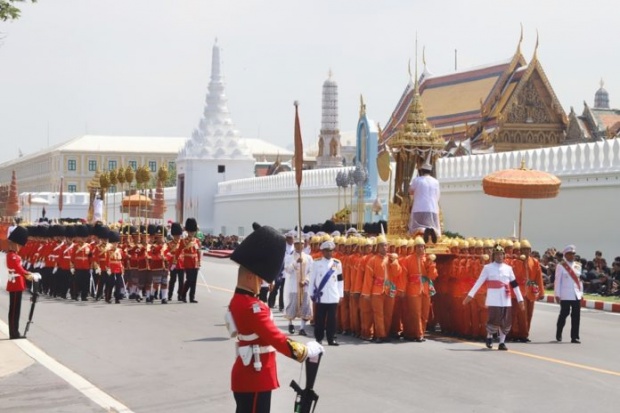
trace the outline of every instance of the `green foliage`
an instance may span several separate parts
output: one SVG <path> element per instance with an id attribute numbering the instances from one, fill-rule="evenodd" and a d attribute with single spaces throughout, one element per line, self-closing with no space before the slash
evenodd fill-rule
<path id="1" fill-rule="evenodd" d="M 0 21 L 14 20 L 20 18 L 20 9 L 15 6 L 14 3 L 28 1 L 26 0 L 0 0 Z M 31 0 L 33 4 L 38 0 Z"/>
<path id="2" fill-rule="evenodd" d="M 173 187 L 177 185 L 177 181 L 176 164 L 172 165 L 169 165 L 172 167 L 168 169 L 168 178 L 163 184 L 164 187 Z"/>

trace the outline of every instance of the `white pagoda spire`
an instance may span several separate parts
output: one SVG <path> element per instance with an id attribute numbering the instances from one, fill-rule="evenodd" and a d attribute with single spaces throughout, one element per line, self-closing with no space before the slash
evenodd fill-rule
<path id="1" fill-rule="evenodd" d="M 216 37 L 212 52 L 211 76 L 205 101 L 206 101 L 202 116 L 197 127 L 190 138 L 179 152 L 179 158 L 206 159 L 247 159 L 253 157 L 248 147 L 239 139 L 241 135 L 235 128 L 229 112 L 223 79 L 221 72 L 220 48 Z"/>
<path id="2" fill-rule="evenodd" d="M 317 168 L 337 167 L 342 166 L 341 146 L 338 113 L 338 85 L 332 78 L 332 72 L 330 68 L 328 75 L 328 79 L 323 83 L 321 128 L 319 138 L 319 152 L 317 158 Z"/>

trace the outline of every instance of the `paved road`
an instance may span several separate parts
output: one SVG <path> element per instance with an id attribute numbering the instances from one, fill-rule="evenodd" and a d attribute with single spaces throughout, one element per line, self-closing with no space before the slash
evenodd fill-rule
<path id="1" fill-rule="evenodd" d="M 203 270 L 210 286 L 199 285 L 196 305 L 173 302 L 167 305 L 84 303 L 46 299 L 40 302 L 28 340 L 6 341 L 6 325 L 0 324 L 0 410 L 10 412 L 101 412 L 110 411 L 143 412 L 233 412 L 234 404 L 229 388 L 229 374 L 234 355 L 234 342 L 226 338 L 223 315 L 236 281 L 236 267 L 228 260 L 205 259 Z M 315 388 L 320 396 L 317 412 L 386 412 L 421 411 L 496 412 L 554 411 L 581 412 L 587 409 L 603 412 L 617 412 L 619 407 L 620 367 L 617 346 L 620 341 L 620 315 L 584 309 L 582 313 L 582 345 L 553 342 L 558 306 L 539 302 L 534 318 L 530 344 L 509 343 L 510 352 L 489 351 L 481 344 L 438 337 L 423 343 L 401 343 L 373 344 L 342 337 L 340 348 L 327 347 Z M 291 412 L 294 394 L 288 385 L 291 379 L 300 380 L 300 364 L 279 356 L 279 375 L 282 387 L 273 394 L 272 412 Z M 8 294 L 0 294 L 0 315 L 6 319 Z M 286 323 L 277 311 L 274 319 L 285 331 Z M 23 319 L 27 314 L 27 304 L 24 300 Z"/>

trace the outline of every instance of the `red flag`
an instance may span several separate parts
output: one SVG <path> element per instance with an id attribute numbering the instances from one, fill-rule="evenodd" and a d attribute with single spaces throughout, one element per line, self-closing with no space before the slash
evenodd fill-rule
<path id="1" fill-rule="evenodd" d="M 58 205 L 59 213 L 59 217 L 61 216 L 63 207 L 63 182 L 64 178 L 62 177 L 61 177 L 59 194 Z"/>
<path id="2" fill-rule="evenodd" d="M 300 127 L 298 112 L 298 102 L 296 101 L 294 102 L 295 110 L 295 118 L 294 141 L 294 158 L 295 174 L 296 182 L 297 186 L 300 186 L 302 181 L 303 155 L 303 145 Z"/>

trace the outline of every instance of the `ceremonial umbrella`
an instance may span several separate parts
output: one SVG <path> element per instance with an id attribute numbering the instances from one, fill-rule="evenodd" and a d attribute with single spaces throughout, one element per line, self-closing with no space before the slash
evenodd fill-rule
<path id="1" fill-rule="evenodd" d="M 521 240 L 523 199 L 536 199 L 553 198 L 558 195 L 561 182 L 557 177 L 549 173 L 541 171 L 529 169 L 525 167 L 525 161 L 523 160 L 519 169 L 507 169 L 494 172 L 484 177 L 482 182 L 484 194 L 507 198 L 516 198 L 520 199 L 519 223 L 519 230 L 518 234 L 519 240 Z"/>

